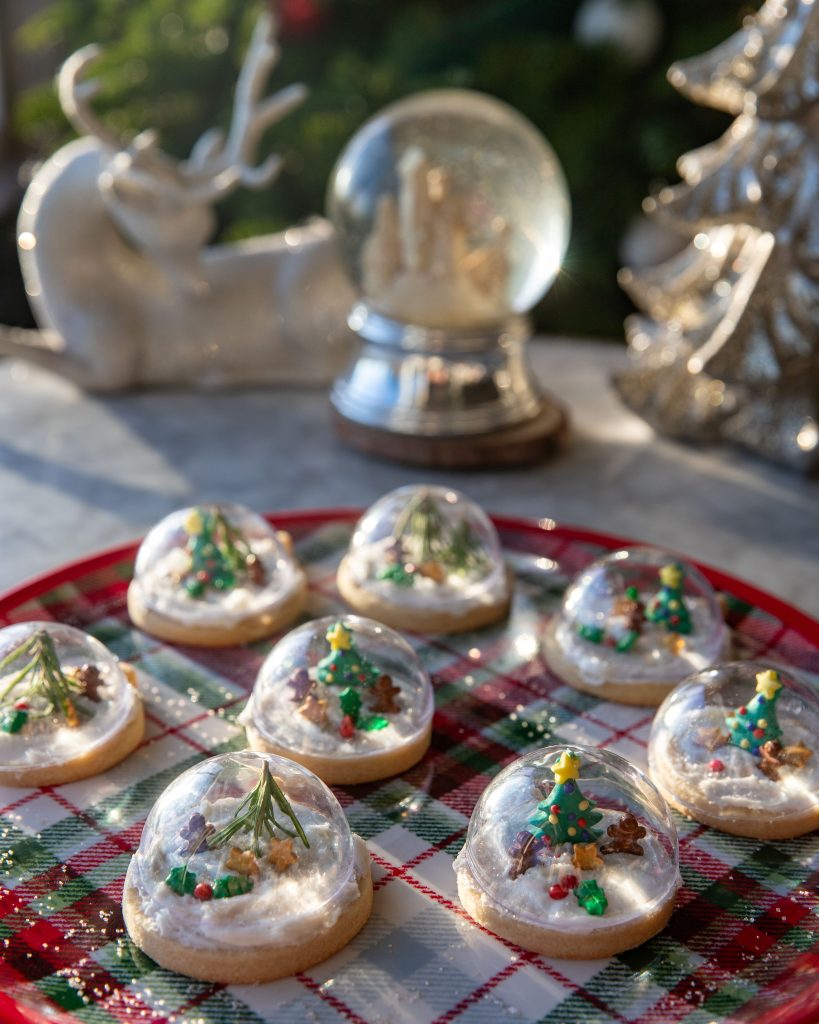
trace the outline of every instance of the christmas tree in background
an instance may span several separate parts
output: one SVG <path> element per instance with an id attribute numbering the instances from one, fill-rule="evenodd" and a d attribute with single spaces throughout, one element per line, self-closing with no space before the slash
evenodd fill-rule
<path id="1" fill-rule="evenodd" d="M 778 672 L 774 670 L 765 670 L 756 675 L 756 695 L 747 706 L 741 706 L 730 716 L 726 718 L 726 724 L 729 728 L 731 744 L 747 751 L 753 755 L 757 755 L 762 745 L 767 742 L 780 739 L 782 732 L 777 720 L 776 705 L 782 692 L 782 686 Z"/>
<path id="2" fill-rule="evenodd" d="M 684 184 L 664 189 L 644 204 L 646 209 L 690 238 L 689 247 L 668 262 L 643 272 L 623 272 L 622 284 L 648 315 L 631 318 L 626 327 L 636 368 L 617 381 L 620 394 L 628 404 L 664 433 L 697 440 L 730 439 L 770 458 L 809 472 L 819 464 L 819 282 L 816 275 L 819 246 L 819 192 L 815 125 L 819 103 L 819 69 L 815 60 L 819 36 L 819 6 L 811 0 L 768 0 L 756 16 L 747 18 L 743 29 L 713 51 L 672 66 L 668 78 L 689 99 L 737 116 L 720 140 L 683 156 L 677 165 Z"/>
<path id="3" fill-rule="evenodd" d="M 595 810 L 596 804 L 584 796 L 577 782 L 581 761 L 579 756 L 566 749 L 552 769 L 555 779 L 555 784 L 546 798 L 538 803 L 537 812 L 528 820 L 536 837 L 544 836 L 553 848 L 562 843 L 588 843 L 596 841 L 601 836 L 601 831 L 593 827 L 603 816 Z"/>
<path id="4" fill-rule="evenodd" d="M 553 332 L 618 335 L 629 305 L 616 286 L 619 243 L 638 211 L 646 181 L 671 179 L 677 154 L 715 136 L 725 124 L 724 116 L 683 102 L 664 83 L 665 68 L 673 57 L 701 52 L 738 28 L 741 0 L 615 0 L 620 29 L 612 30 L 590 10 L 590 0 L 508 0 L 405 0 L 400 5 L 374 0 L 280 0 L 275 6 L 281 26 L 282 60 L 276 72 L 279 82 L 304 81 L 312 94 L 302 109 L 275 128 L 275 150 L 285 155 L 284 171 L 272 189 L 257 193 L 241 190 L 219 206 L 220 240 L 285 228 L 298 219 L 322 211 L 329 172 L 345 143 L 370 115 L 389 103 L 420 89 L 454 86 L 478 89 L 510 103 L 536 124 L 555 146 L 573 192 L 573 233 L 567 268 L 547 297 L 540 312 L 540 325 Z M 164 151 L 183 159 L 207 127 L 228 123 L 236 75 L 261 1 L 203 0 L 50 0 L 15 42 L 23 63 L 31 52 L 55 48 L 62 57 L 93 41 L 105 49 L 98 69 L 103 88 L 94 105 L 115 131 L 128 133 L 156 127 Z M 15 106 L 14 121 L 21 154 L 43 159 L 72 136 L 49 80 L 28 92 Z M 24 295 L 3 297 L 2 290 L 17 273 L 13 215 L 0 229 L 0 270 L 0 322 L 23 323 Z M 642 48 L 648 35 L 639 10 L 652 3 L 665 28 L 658 43 L 634 65 L 623 39 Z M 576 30 L 576 18 L 584 10 L 582 33 Z"/>
<path id="5" fill-rule="evenodd" d="M 330 653 L 319 662 L 317 673 L 319 682 L 327 685 L 344 686 L 374 686 L 382 672 L 360 653 L 355 644 L 352 633 L 340 620 L 327 631 L 326 638 L 331 647 Z"/>
<path id="6" fill-rule="evenodd" d="M 646 618 L 656 624 L 664 624 L 669 632 L 687 635 L 693 631 L 690 615 L 684 600 L 684 591 L 685 569 L 678 563 L 672 563 L 661 568 L 659 574 L 661 589 L 650 601 L 646 610 Z"/>

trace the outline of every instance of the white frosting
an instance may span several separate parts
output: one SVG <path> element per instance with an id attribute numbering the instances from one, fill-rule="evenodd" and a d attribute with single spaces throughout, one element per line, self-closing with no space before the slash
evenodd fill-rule
<path id="1" fill-rule="evenodd" d="M 120 732 L 133 713 L 138 697 L 135 690 L 116 666 L 101 664 L 99 668 L 104 684 L 99 688 L 100 702 L 92 702 L 80 694 L 72 698 L 79 714 L 79 724 L 74 727 L 68 726 L 64 717 L 58 714 L 45 718 L 30 718 L 19 732 L 10 734 L 0 731 L 0 766 L 7 768 L 47 767 L 66 763 L 103 745 Z M 0 693 L 16 673 L 12 672 L 0 679 Z M 29 681 L 25 678 L 10 696 L 23 692 Z M 63 671 L 71 667 L 70 662 L 62 662 Z"/>
<path id="2" fill-rule="evenodd" d="M 816 807 L 819 800 L 819 755 L 815 752 L 819 730 L 815 721 L 797 719 L 780 713 L 777 718 L 783 734 L 780 741 L 785 745 L 801 743 L 814 752 L 802 768 L 782 766 L 776 781 L 769 778 L 758 767 L 759 757 L 732 744 L 724 744 L 710 751 L 701 741 L 703 730 L 717 729 L 727 735 L 724 709 L 718 706 L 691 709 L 680 705 L 669 709 L 662 732 L 652 744 L 650 758 L 653 769 L 673 793 L 676 781 L 701 797 L 698 806 L 711 805 L 711 812 L 724 812 L 727 817 L 733 812 L 762 811 L 778 815 L 804 813 Z M 724 771 L 712 771 L 709 766 L 715 758 L 723 763 Z M 687 801 L 681 793 L 680 800 Z"/>
<path id="3" fill-rule="evenodd" d="M 645 622 L 638 640 L 629 652 L 620 652 L 604 643 L 595 643 L 578 636 L 578 624 L 604 626 L 606 622 L 598 618 L 559 619 L 554 629 L 554 641 L 564 655 L 576 668 L 585 682 L 591 685 L 602 685 L 608 682 L 675 682 L 711 666 L 720 657 L 726 641 L 727 631 L 723 624 L 715 625 L 708 603 L 702 599 L 690 598 L 685 600 L 691 616 L 693 632 L 681 637 L 685 646 L 677 655 L 664 644 L 667 639 L 676 635 L 668 632 L 663 625 Z"/>
<path id="4" fill-rule="evenodd" d="M 367 544 L 359 544 L 351 548 L 346 557 L 345 564 L 352 578 L 357 585 L 393 604 L 433 611 L 442 610 L 455 614 L 465 613 L 478 606 L 499 604 L 506 599 L 508 586 L 504 562 L 493 563 L 487 574 L 449 572 L 441 583 L 417 574 L 412 586 L 400 586 L 389 580 L 379 579 L 379 574 L 391 565 L 386 553 L 394 542 L 391 536 L 381 540 Z"/>
<path id="5" fill-rule="evenodd" d="M 645 917 L 673 894 L 681 881 L 667 850 L 651 830 L 640 842 L 644 851 L 643 857 L 627 854 L 603 855 L 603 868 L 579 871 L 572 863 L 570 847 L 563 846 L 559 855 L 543 854 L 543 860 L 515 879 L 508 877 L 511 860 L 508 851 L 519 829 L 509 817 L 493 816 L 491 823 L 482 829 L 479 836 L 470 838 L 453 865 L 457 873 L 463 872 L 490 905 L 527 923 L 574 933 L 590 932 L 598 928 L 622 925 Z M 593 879 L 604 890 L 608 905 L 602 916 L 589 915 L 571 891 L 564 899 L 553 900 L 549 894 L 550 885 L 561 882 L 567 875 L 574 875 L 579 883 Z M 595 827 L 604 833 L 608 825 L 618 820 L 621 814 L 597 808 L 604 816 Z M 484 878 L 492 878 L 488 885 L 484 883 Z M 477 872 L 472 865 L 481 865 Z"/>
<path id="6" fill-rule="evenodd" d="M 133 579 L 131 584 L 138 598 L 145 607 L 176 621 L 195 626 L 229 626 L 268 611 L 288 599 L 298 588 L 302 579 L 301 570 L 291 558 L 284 556 L 279 545 L 267 538 L 253 539 L 252 549 L 264 568 L 267 582 L 261 587 L 245 579 L 239 581 L 235 587 L 224 591 L 207 588 L 201 597 L 193 598 L 178 580 L 189 568 L 189 556 L 183 547 L 173 548 Z"/>
<path id="7" fill-rule="evenodd" d="M 318 698 L 328 700 L 328 721 L 326 727 L 320 727 L 299 712 L 300 702 L 293 701 L 294 692 L 285 680 L 272 680 L 264 685 L 257 684 L 250 699 L 238 719 L 240 725 L 253 727 L 273 745 L 294 751 L 341 758 L 359 758 L 391 749 L 397 749 L 417 738 L 428 725 L 434 710 L 434 702 L 430 686 L 422 689 L 415 683 L 396 675 L 391 680 L 401 691 L 394 698 L 400 709 L 396 714 L 368 711 L 367 688 L 361 687 L 362 714 L 377 714 L 390 722 L 386 728 L 370 731 L 357 729 L 351 738 L 345 739 L 337 732 L 342 716 L 338 696 L 343 687 L 317 685 L 312 692 Z M 309 674 L 315 680 L 317 672 L 314 668 Z"/>
<path id="8" fill-rule="evenodd" d="M 192 947 L 204 949 L 299 943 L 310 940 L 333 926 L 343 911 L 359 897 L 359 880 L 370 871 L 369 856 L 360 838 L 338 833 L 319 811 L 293 802 L 293 808 L 310 842 L 307 850 L 297 838 L 292 847 L 299 860 L 280 873 L 260 859 L 260 873 L 248 894 L 202 902 L 191 895 L 179 896 L 162 881 L 172 867 L 186 863 L 179 851 L 185 845 L 178 833 L 178 818 L 172 831 L 144 839 L 129 868 L 130 879 L 140 892 L 142 910 L 162 937 Z M 232 845 L 250 849 L 249 836 L 240 833 L 223 848 L 199 852 L 188 859 L 188 867 L 200 880 L 212 883 L 220 875 L 231 872 L 223 866 Z M 234 798 L 222 798 L 199 809 L 217 829 L 231 819 L 239 801 Z"/>

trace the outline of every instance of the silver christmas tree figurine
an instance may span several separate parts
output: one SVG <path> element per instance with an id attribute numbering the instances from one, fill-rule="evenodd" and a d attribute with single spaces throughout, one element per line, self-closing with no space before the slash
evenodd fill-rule
<path id="1" fill-rule="evenodd" d="M 682 156 L 677 167 L 684 182 L 645 201 L 645 210 L 691 237 L 690 245 L 666 263 L 646 271 L 622 270 L 620 283 L 644 312 L 625 322 L 634 367 L 614 381 L 622 399 L 657 429 L 672 436 L 701 441 L 731 440 L 778 462 L 809 473 L 819 466 L 819 91 L 819 5 L 811 0 L 769 0 L 734 36 L 709 53 L 671 66 L 669 80 L 682 94 L 696 102 L 736 114 L 736 119 L 719 141 Z"/>

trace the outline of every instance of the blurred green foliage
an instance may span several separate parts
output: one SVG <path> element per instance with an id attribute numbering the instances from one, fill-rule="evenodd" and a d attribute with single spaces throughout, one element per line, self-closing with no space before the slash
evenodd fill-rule
<path id="1" fill-rule="evenodd" d="M 537 312 L 539 327 L 552 332 L 619 335 L 628 304 L 615 282 L 620 241 L 647 191 L 675 177 L 675 162 L 682 153 L 716 137 L 728 122 L 723 116 L 684 101 L 665 81 L 670 61 L 707 50 L 736 30 L 747 11 L 735 0 L 661 0 L 665 28 L 661 45 L 648 65 L 635 70 L 615 47 L 583 47 L 573 36 L 576 0 L 279 0 L 282 58 L 272 77 L 271 90 L 294 81 L 306 81 L 312 92 L 306 104 L 270 131 L 265 145 L 286 155 L 285 171 L 272 188 L 261 193 L 240 191 L 219 207 L 221 238 L 234 238 L 280 228 L 322 209 L 327 179 L 339 151 L 365 119 L 385 104 L 419 89 L 452 85 L 484 90 L 516 106 L 546 134 L 562 161 L 573 195 L 573 234 L 565 272 Z M 65 54 L 92 40 L 105 46 L 96 74 L 104 84 L 96 106 L 112 127 L 127 134 L 149 127 L 159 128 L 163 149 L 183 157 L 206 127 L 229 122 L 233 85 L 259 4 L 220 0 L 54 0 L 22 30 L 18 45 L 30 49 L 55 47 Z M 17 105 L 14 124 L 20 141 L 34 154 L 45 156 L 72 136 L 50 84 L 31 90 Z"/>

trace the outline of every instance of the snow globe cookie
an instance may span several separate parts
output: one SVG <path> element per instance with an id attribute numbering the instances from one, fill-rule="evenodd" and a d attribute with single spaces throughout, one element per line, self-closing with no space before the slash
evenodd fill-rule
<path id="1" fill-rule="evenodd" d="M 574 578 L 547 630 L 544 654 L 551 670 L 569 685 L 608 700 L 634 705 L 658 705 L 682 679 L 715 663 L 729 650 L 730 638 L 713 588 L 693 565 L 674 559 L 660 549 L 639 547 L 620 550 L 600 558 Z"/>
<path id="2" fill-rule="evenodd" d="M 660 932 L 671 916 L 679 883 L 677 834 L 663 799 L 646 776 L 621 757 L 610 752 L 578 746 L 551 746 L 528 754 L 506 767 L 484 791 L 473 813 L 464 847 L 455 861 L 459 897 L 470 917 L 502 937 L 539 954 L 570 959 L 592 959 L 613 955 L 638 945 Z"/>
<path id="3" fill-rule="evenodd" d="M 168 642 L 211 647 L 230 646 L 259 640 L 292 623 L 304 609 L 307 596 L 306 575 L 293 557 L 289 535 L 274 530 L 261 516 L 238 504 L 211 504 L 175 511 L 157 524 L 145 538 L 137 554 L 134 577 L 128 592 L 128 610 L 135 625 L 149 633 Z"/>
<path id="4" fill-rule="evenodd" d="M 60 785 L 93 776 L 120 762 L 138 746 L 144 735 L 143 705 L 135 687 L 133 669 L 120 663 L 99 641 L 78 629 L 55 622 L 28 622 L 0 629 L 0 784 L 20 786 Z"/>
<path id="5" fill-rule="evenodd" d="M 484 512 L 474 503 L 456 491 L 443 487 L 410 485 L 391 492 L 374 504 L 358 521 L 348 550 L 340 565 L 337 580 L 340 594 L 355 611 L 399 629 L 442 634 L 468 631 L 493 623 L 507 615 L 511 588 L 496 530 Z"/>
<path id="6" fill-rule="evenodd" d="M 341 620 L 330 617 L 312 621 L 289 633 L 274 647 L 261 668 L 250 699 L 238 721 L 245 726 L 251 748 L 283 755 L 304 765 L 329 784 L 354 784 L 384 779 L 408 769 L 422 758 L 430 745 L 434 699 L 430 678 L 411 647 L 397 632 L 374 621 L 348 615 Z"/>
<path id="7" fill-rule="evenodd" d="M 727 663 L 697 674 L 682 683 L 662 704 L 654 720 L 648 750 L 650 775 L 669 803 L 690 818 L 735 835 L 764 839 L 785 839 L 805 834 L 819 827 L 819 693 L 790 673 L 753 662 Z"/>
<path id="8" fill-rule="evenodd" d="M 139 848 L 129 864 L 123 892 L 124 921 L 132 941 L 162 967 L 215 983 L 258 983 L 296 974 L 330 957 L 348 943 L 367 921 L 373 904 L 370 859 L 363 841 L 352 833 L 335 797 L 315 775 L 290 760 L 253 751 L 217 755 L 194 766 L 175 779 L 159 797 L 145 824 Z"/>

